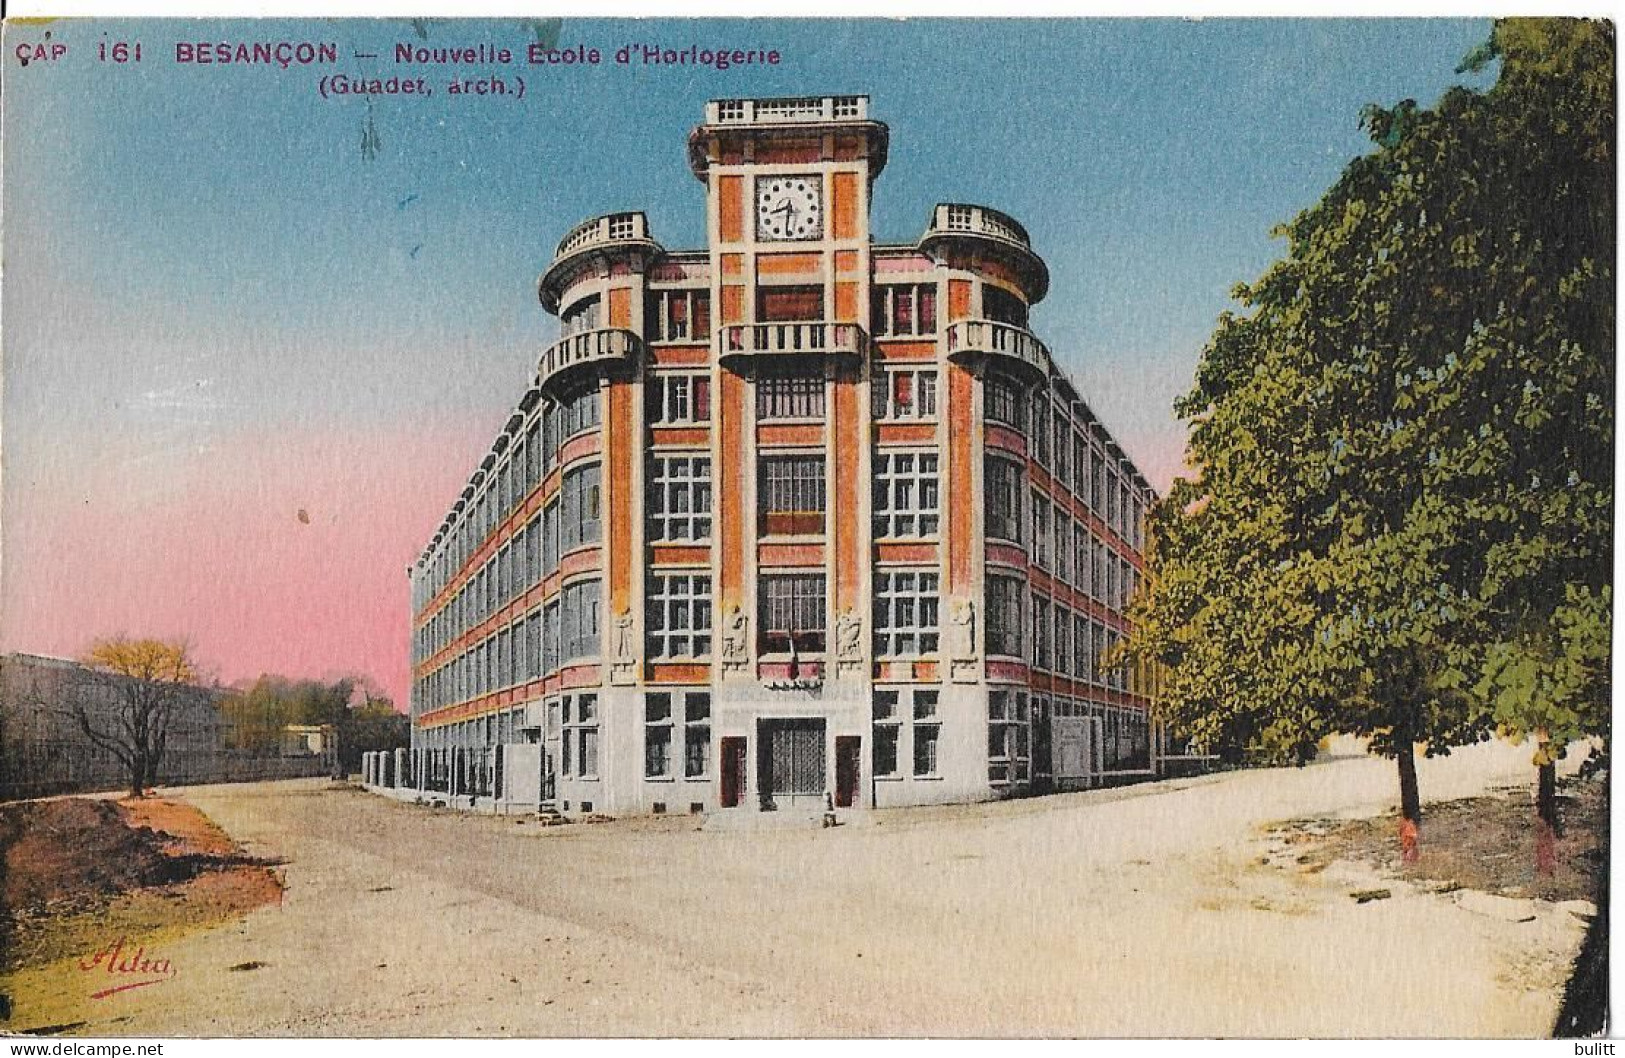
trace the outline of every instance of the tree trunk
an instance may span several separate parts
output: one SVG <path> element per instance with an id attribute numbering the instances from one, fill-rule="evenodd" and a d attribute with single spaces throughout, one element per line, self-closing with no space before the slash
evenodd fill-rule
<path id="1" fill-rule="evenodd" d="M 1419 857 L 1421 813 L 1414 752 L 1414 743 L 1408 737 L 1401 739 L 1396 748 L 1396 758 L 1398 766 L 1400 785 L 1400 841 L 1403 863 L 1415 863 Z"/>
<path id="2" fill-rule="evenodd" d="M 1546 758 L 1538 767 L 1536 807 L 1537 811 L 1536 855 L 1537 875 L 1548 876 L 1556 869 L 1556 839 L 1561 836 L 1561 823 L 1557 799 L 1557 782 L 1555 761 Z"/>

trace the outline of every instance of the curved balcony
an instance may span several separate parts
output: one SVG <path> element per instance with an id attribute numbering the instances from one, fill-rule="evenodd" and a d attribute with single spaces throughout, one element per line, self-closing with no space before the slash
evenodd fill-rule
<path id="1" fill-rule="evenodd" d="M 970 246 L 1012 264 L 1021 275 L 1031 303 L 1039 302 L 1048 293 L 1049 273 L 1046 265 L 1031 248 L 1031 241 L 1025 228 L 1008 215 L 988 207 L 958 203 L 940 203 L 934 208 L 930 224 L 918 244 L 919 251 L 935 257 L 957 244 Z"/>
<path id="2" fill-rule="evenodd" d="M 857 324 L 816 321 L 806 322 L 783 322 L 728 325 L 718 331 L 718 348 L 721 358 L 744 358 L 781 355 L 861 355 L 865 346 L 864 332 Z"/>
<path id="3" fill-rule="evenodd" d="M 632 365 L 641 351 L 641 341 L 632 331 L 616 328 L 601 328 L 567 336 L 550 345 L 539 359 L 536 385 L 543 390 L 558 385 L 576 376 L 606 366 Z"/>
<path id="4" fill-rule="evenodd" d="M 619 255 L 631 255 L 646 260 L 664 252 L 652 238 L 646 215 L 641 212 L 625 212 L 602 216 L 585 222 L 570 231 L 558 244 L 553 260 L 538 280 L 538 293 L 543 306 L 550 312 L 556 312 L 563 292 L 582 270 L 607 264 L 609 258 Z"/>
<path id="5" fill-rule="evenodd" d="M 1001 364 L 1026 372 L 1040 380 L 1048 378 L 1051 372 L 1051 357 L 1045 344 L 1025 328 L 1005 323 L 982 319 L 971 319 L 950 323 L 946 329 L 947 352 L 950 357 L 968 360 L 989 358 Z"/>

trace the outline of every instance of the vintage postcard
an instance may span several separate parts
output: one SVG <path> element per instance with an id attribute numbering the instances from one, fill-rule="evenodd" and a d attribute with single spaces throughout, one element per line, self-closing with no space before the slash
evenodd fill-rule
<path id="1" fill-rule="evenodd" d="M 1588 19 L 511 19 L 10 19 L 3 43 L 3 554 L 0 623 L 0 1028 L 16 1055 L 35 1037 L 127 1037 L 148 1048 L 197 1038 L 423 1038 L 1543 1038 L 1606 1033 L 1615 372 L 1615 25 Z"/>

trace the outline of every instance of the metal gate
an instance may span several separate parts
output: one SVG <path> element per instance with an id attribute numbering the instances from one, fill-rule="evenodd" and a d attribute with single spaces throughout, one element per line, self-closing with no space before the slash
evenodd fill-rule
<path id="1" fill-rule="evenodd" d="M 821 797 L 825 791 L 826 771 L 824 724 L 822 720 L 788 720 L 764 722 L 763 755 L 760 787 L 770 800 L 792 799 L 800 797 Z"/>

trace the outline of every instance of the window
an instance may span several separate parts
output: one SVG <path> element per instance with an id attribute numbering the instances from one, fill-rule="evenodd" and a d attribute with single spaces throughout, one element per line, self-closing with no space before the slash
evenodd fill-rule
<path id="1" fill-rule="evenodd" d="M 521 534 L 523 575 L 521 590 L 527 590 L 540 581 L 541 575 L 539 547 L 540 543 L 541 527 L 539 518 L 533 518 L 526 526 Z"/>
<path id="2" fill-rule="evenodd" d="M 541 481 L 541 469 L 542 445 L 540 425 L 540 418 L 532 421 L 527 431 L 524 444 L 525 477 L 528 490 L 533 488 Z"/>
<path id="3" fill-rule="evenodd" d="M 1001 423 L 1019 430 L 1025 430 L 1025 419 L 1023 403 L 1025 388 L 1013 380 L 990 372 L 983 381 L 984 417 L 989 422 Z"/>
<path id="4" fill-rule="evenodd" d="M 933 369 L 880 369 L 875 372 L 871 385 L 872 417 L 877 420 L 929 420 L 937 417 L 937 371 Z"/>
<path id="5" fill-rule="evenodd" d="M 651 294 L 649 301 L 650 316 L 654 320 L 657 341 L 701 341 L 709 339 L 711 330 L 709 292 L 704 290 L 666 290 Z"/>
<path id="6" fill-rule="evenodd" d="M 986 532 L 989 537 L 1020 543 L 1022 539 L 1022 498 L 1024 494 L 1024 468 L 1013 461 L 995 456 L 987 456 L 984 460 L 984 485 L 986 497 Z"/>
<path id="7" fill-rule="evenodd" d="M 761 287 L 757 288 L 757 319 L 761 322 L 787 322 L 820 321 L 825 317 L 823 305 L 824 290 L 821 285 L 805 286 Z"/>
<path id="8" fill-rule="evenodd" d="M 1023 585 L 1021 581 L 1010 577 L 990 575 L 986 583 L 987 605 L 987 651 L 991 654 L 999 654 L 1018 657 L 1023 655 L 1022 633 L 1023 623 L 1022 605 Z"/>
<path id="9" fill-rule="evenodd" d="M 565 695 L 562 700 L 561 774 L 584 779 L 595 779 L 598 775 L 598 724 L 597 695 L 593 693 Z"/>
<path id="10" fill-rule="evenodd" d="M 759 652 L 799 652 L 820 653 L 824 651 L 826 626 L 825 579 L 824 574 L 773 574 L 761 576 L 759 587 Z"/>
<path id="11" fill-rule="evenodd" d="M 709 657 L 711 650 L 711 581 L 709 575 L 653 575 L 649 578 L 646 602 L 646 641 L 648 655 L 653 658 L 682 658 L 703 659 Z"/>
<path id="12" fill-rule="evenodd" d="M 822 419 L 825 414 L 825 381 L 822 375 L 803 372 L 795 373 L 780 369 L 763 372 L 756 380 L 756 412 L 759 420 L 798 419 Z"/>
<path id="13" fill-rule="evenodd" d="M 876 570 L 873 609 L 875 655 L 886 657 L 911 656 L 936 653 L 938 645 L 939 576 L 936 572 Z"/>
<path id="14" fill-rule="evenodd" d="M 1051 670 L 1053 662 L 1051 637 L 1052 631 L 1052 614 L 1050 601 L 1042 598 L 1035 598 L 1032 605 L 1034 662 L 1035 667 L 1046 671 Z"/>
<path id="15" fill-rule="evenodd" d="M 652 456 L 646 494 L 650 541 L 702 541 L 710 538 L 712 497 L 710 477 L 711 460 L 706 456 Z"/>
<path id="16" fill-rule="evenodd" d="M 1057 406 L 1055 413 L 1054 475 L 1057 485 L 1057 491 L 1071 480 L 1070 458 L 1072 451 L 1070 423 L 1063 408 Z"/>
<path id="17" fill-rule="evenodd" d="M 923 453 L 881 451 L 875 457 L 872 482 L 873 504 L 873 533 L 877 539 L 933 537 L 937 535 L 939 526 L 938 456 L 935 452 Z"/>
<path id="18" fill-rule="evenodd" d="M 1031 495 L 1031 508 L 1033 513 L 1032 562 L 1039 568 L 1049 571 L 1052 548 L 1052 509 L 1049 503 L 1040 492 L 1034 491 Z"/>
<path id="19" fill-rule="evenodd" d="M 898 775 L 899 717 L 898 708 L 900 691 L 876 689 L 873 696 L 873 773 L 876 778 L 894 777 Z"/>
<path id="20" fill-rule="evenodd" d="M 938 694 L 937 690 L 915 689 L 913 693 L 912 727 L 913 757 L 913 773 L 915 777 L 931 777 L 938 775 L 938 747 L 940 731 L 940 723 L 937 712 Z"/>
<path id="21" fill-rule="evenodd" d="M 1038 392 L 1036 401 L 1030 411 L 1029 446 L 1034 459 L 1039 465 L 1048 469 L 1051 465 L 1051 429 L 1052 419 L 1047 397 L 1044 393 Z"/>
<path id="22" fill-rule="evenodd" d="M 671 754 L 673 726 L 671 693 L 646 693 L 645 700 L 645 777 L 654 779 L 671 778 Z"/>
<path id="23" fill-rule="evenodd" d="M 1055 658 L 1053 671 L 1059 674 L 1070 674 L 1072 670 L 1072 635 L 1073 625 L 1070 611 L 1057 604 L 1055 608 Z"/>
<path id="24" fill-rule="evenodd" d="M 646 417 L 650 425 L 662 425 L 708 423 L 711 417 L 709 376 L 701 374 L 660 374 L 649 377 L 645 386 Z"/>
<path id="25" fill-rule="evenodd" d="M 810 535 L 823 533 L 826 496 L 825 477 L 825 461 L 822 455 L 764 456 L 759 461 L 759 531 L 764 535 Z"/>
<path id="26" fill-rule="evenodd" d="M 528 658 L 525 674 L 527 680 L 539 679 L 542 675 L 541 637 L 542 621 L 540 613 L 533 613 L 525 623 L 523 639 L 525 652 Z"/>
<path id="27" fill-rule="evenodd" d="M 544 508 L 542 520 L 542 562 L 544 575 L 555 570 L 559 564 L 559 520 L 560 502 L 556 498 Z"/>
<path id="28" fill-rule="evenodd" d="M 561 338 L 600 328 L 601 304 L 599 296 L 593 295 L 572 305 L 561 314 Z"/>
<path id="29" fill-rule="evenodd" d="M 1023 328 L 1028 327 L 1028 306 L 1018 297 L 1000 288 L 985 283 L 982 288 L 983 300 L 983 314 L 987 319 Z"/>
<path id="30" fill-rule="evenodd" d="M 710 732 L 711 700 L 709 691 L 682 691 L 684 703 L 684 777 L 691 779 L 707 777 L 710 769 Z"/>
<path id="31" fill-rule="evenodd" d="M 872 329 L 875 336 L 899 336 L 936 335 L 936 284 L 884 285 L 875 289 L 872 302 Z"/>
<path id="32" fill-rule="evenodd" d="M 601 469 L 599 464 L 574 468 L 565 474 L 561 490 L 561 551 L 567 551 L 585 544 L 597 543 L 601 537 Z"/>
<path id="33" fill-rule="evenodd" d="M 1090 507 L 1098 517 L 1105 518 L 1105 470 L 1102 453 L 1095 449 L 1092 454 L 1092 478 L 1090 502 Z"/>
<path id="34" fill-rule="evenodd" d="M 557 427 L 556 442 L 561 443 L 579 433 L 596 428 L 601 422 L 599 392 L 595 384 L 590 384 L 561 401 L 553 416 Z"/>
<path id="35" fill-rule="evenodd" d="M 567 585 L 561 594 L 561 662 L 566 663 L 579 658 L 597 656 L 600 652 L 599 615 L 600 603 L 600 581 L 596 578 Z"/>
<path id="36" fill-rule="evenodd" d="M 1073 543 L 1073 523 L 1069 511 L 1058 504 L 1054 512 L 1055 524 L 1055 571 L 1057 578 L 1066 583 L 1072 583 L 1074 554 Z"/>
<path id="37" fill-rule="evenodd" d="M 993 689 L 988 694 L 988 739 L 989 781 L 996 783 L 1027 780 L 1030 760 L 1027 693 L 1023 690 Z"/>
<path id="38" fill-rule="evenodd" d="M 1080 613 L 1073 616 L 1073 629 L 1076 651 L 1071 672 L 1075 676 L 1086 679 L 1090 676 L 1093 655 L 1090 634 L 1090 622 L 1086 616 Z"/>

